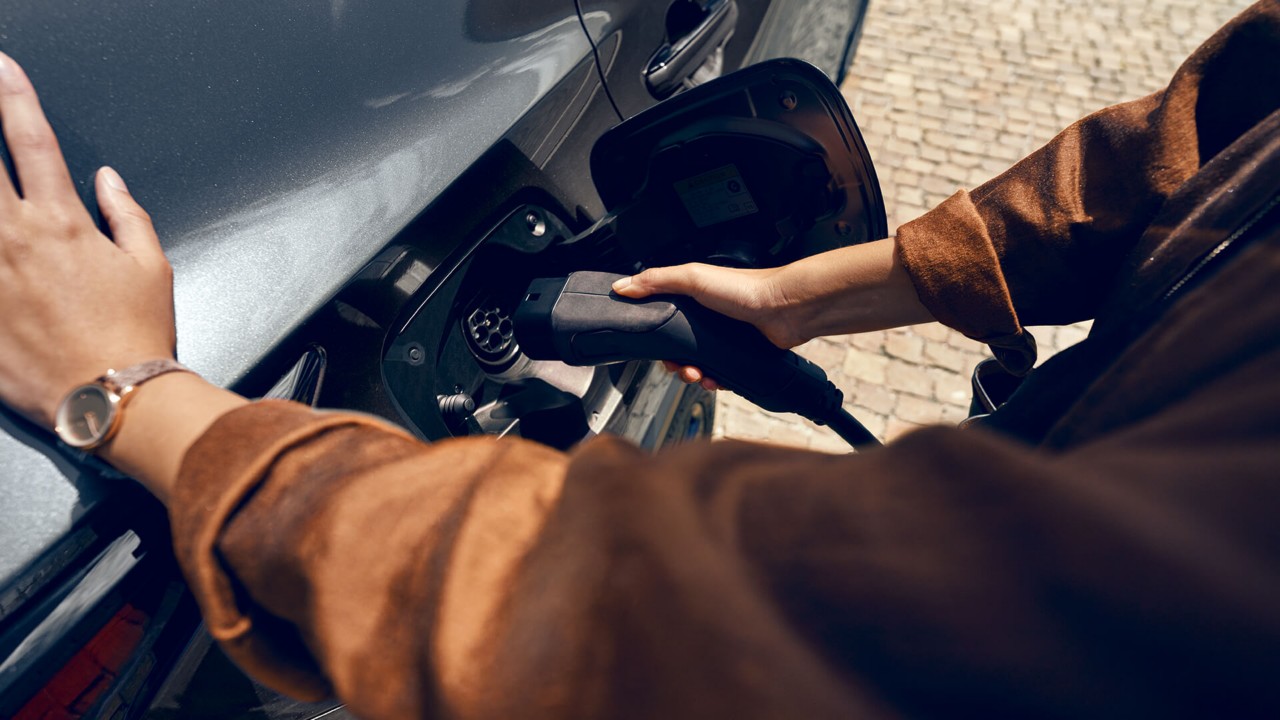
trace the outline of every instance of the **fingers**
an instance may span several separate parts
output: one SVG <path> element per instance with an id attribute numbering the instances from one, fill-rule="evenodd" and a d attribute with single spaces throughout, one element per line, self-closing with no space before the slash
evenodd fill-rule
<path id="1" fill-rule="evenodd" d="M 717 391 L 722 387 L 713 379 L 705 375 L 699 368 L 691 366 L 685 366 L 680 368 L 677 374 L 684 382 L 691 384 L 698 384 L 708 391 Z"/>
<path id="2" fill-rule="evenodd" d="M 9 173 L 5 167 L 0 167 L 0 207 L 13 203 L 19 200 L 18 194 Z M 9 75 L 14 72 L 16 66 L 8 56 L 0 52 L 0 87 L 7 85 Z M 4 119 L 0 116 L 0 126 L 4 125 Z"/>
<path id="3" fill-rule="evenodd" d="M 149 215 L 134 199 L 120 175 L 110 167 L 102 167 L 96 175 L 96 192 L 100 209 L 110 228 L 116 244 L 120 249 L 141 261 L 152 263 L 165 260 L 163 252 Z"/>
<path id="4" fill-rule="evenodd" d="M 678 372 L 679 376 L 684 382 L 692 384 L 701 382 L 704 377 L 700 369 L 692 366 L 683 366 Z"/>
<path id="5" fill-rule="evenodd" d="M 675 374 L 683 381 L 690 384 L 694 383 L 698 383 L 705 389 L 709 391 L 716 391 L 722 389 L 721 385 L 713 379 L 705 376 L 699 368 L 692 366 L 680 366 L 679 364 L 669 361 L 662 361 L 662 363 L 667 370 Z"/>
<path id="6" fill-rule="evenodd" d="M 78 202 L 74 187 L 54 134 L 41 107 L 34 89 L 24 71 L 8 56 L 0 52 L 0 122 L 3 126 L 4 138 L 12 157 L 24 198 L 52 201 L 61 203 Z"/>
<path id="7" fill-rule="evenodd" d="M 673 293 L 689 295 L 695 294 L 697 289 L 697 276 L 706 267 L 698 263 L 691 263 L 671 267 L 651 268 L 631 277 L 620 279 L 613 284 L 612 289 L 620 295 L 638 299 L 654 294 Z"/>

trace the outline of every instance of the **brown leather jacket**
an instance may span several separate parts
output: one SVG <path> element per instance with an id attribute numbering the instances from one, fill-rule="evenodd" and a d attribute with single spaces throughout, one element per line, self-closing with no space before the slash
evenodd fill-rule
<path id="1" fill-rule="evenodd" d="M 1215 35 L 1183 65 L 1165 91 L 1088 116 L 1003 175 L 899 230 L 900 251 L 925 303 L 944 323 L 996 345 L 1011 365 L 1026 357 L 1021 325 L 1097 319 L 1094 332 L 1120 339 L 1047 421 L 1040 442 L 1028 444 L 986 429 L 924 428 L 881 450 L 843 457 L 734 442 L 692 445 L 650 456 L 618 440 L 599 438 L 566 455 L 524 441 L 465 439 L 426 444 L 371 419 L 274 402 L 257 403 L 220 419 L 187 455 L 171 511 L 177 551 L 213 633 L 235 660 L 266 683 L 304 699 L 335 693 L 362 717 L 624 717 L 1079 716 L 1280 715 L 1280 305 L 1274 283 L 1280 268 L 1280 0 L 1264 0 Z M 1163 296 L 1212 253 L 1212 259 L 1166 301 Z"/>

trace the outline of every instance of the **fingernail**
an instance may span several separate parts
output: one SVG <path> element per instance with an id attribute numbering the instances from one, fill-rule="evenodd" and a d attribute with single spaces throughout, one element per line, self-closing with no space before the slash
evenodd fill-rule
<path id="1" fill-rule="evenodd" d="M 0 83 L 8 83 L 16 75 L 14 62 L 7 56 L 0 52 Z"/>
<path id="2" fill-rule="evenodd" d="M 100 171 L 103 175 L 105 182 L 113 189 L 118 191 L 127 193 L 128 189 L 123 179 L 114 169 L 104 166 Z"/>
<path id="3" fill-rule="evenodd" d="M 629 277 L 624 277 L 617 280 L 612 284 L 612 288 L 615 292 L 619 292 L 630 286 L 632 283 L 632 277 L 628 276 Z"/>

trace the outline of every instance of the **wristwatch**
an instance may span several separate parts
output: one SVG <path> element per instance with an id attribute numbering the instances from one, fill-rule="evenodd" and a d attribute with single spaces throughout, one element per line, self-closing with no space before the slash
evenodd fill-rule
<path id="1" fill-rule="evenodd" d="M 137 364 L 120 371 L 109 370 L 95 381 L 75 388 L 63 399 L 55 415 L 55 432 L 64 443 L 76 449 L 90 451 L 98 448 L 111 440 L 121 425 L 124 406 L 134 389 L 153 378 L 172 372 L 193 372 L 173 359 L 158 359 Z"/>

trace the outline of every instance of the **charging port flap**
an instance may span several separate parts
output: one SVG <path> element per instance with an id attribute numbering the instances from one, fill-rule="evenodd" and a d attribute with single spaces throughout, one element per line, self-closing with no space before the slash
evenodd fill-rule
<path id="1" fill-rule="evenodd" d="M 838 247 L 886 237 L 888 232 L 883 199 L 868 151 L 849 109 L 837 87 L 819 69 L 796 59 L 777 59 L 754 65 L 682 93 L 624 122 L 601 137 L 592 151 L 592 176 L 607 209 L 616 216 L 616 241 L 631 260 L 647 265 L 700 261 L 743 267 L 771 267 Z"/>

